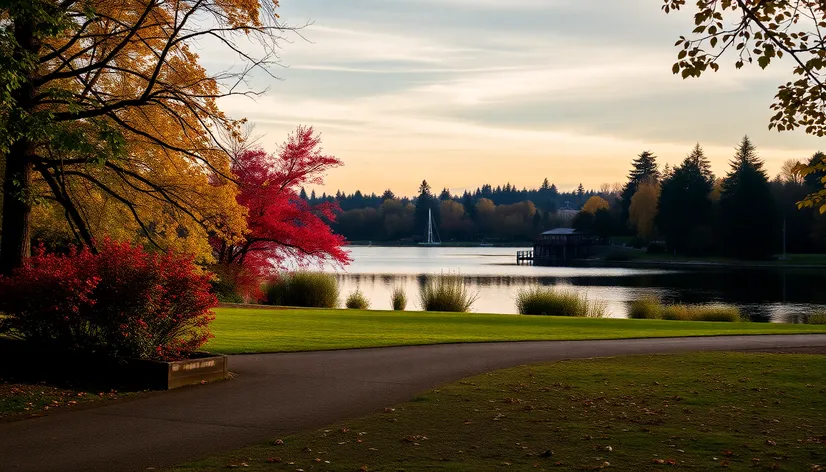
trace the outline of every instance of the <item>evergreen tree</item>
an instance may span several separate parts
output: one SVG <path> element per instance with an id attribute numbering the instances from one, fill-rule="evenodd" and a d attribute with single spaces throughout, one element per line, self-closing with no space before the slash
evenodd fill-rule
<path id="1" fill-rule="evenodd" d="M 541 190 L 545 191 L 550 189 L 550 183 L 548 179 L 549 178 L 545 178 L 540 188 L 540 190 Z"/>
<path id="2" fill-rule="evenodd" d="M 621 193 L 621 216 L 623 225 L 627 223 L 629 216 L 629 210 L 632 197 L 637 191 L 640 185 L 645 182 L 656 183 L 660 181 L 660 175 L 656 161 L 656 156 L 649 151 L 643 151 L 632 163 L 632 169 L 628 176 L 628 180 Z"/>
<path id="3" fill-rule="evenodd" d="M 712 211 L 712 203 L 709 196 L 713 188 L 713 180 L 709 180 L 709 173 L 703 164 L 708 162 L 698 144 L 679 167 L 675 168 L 670 176 L 662 182 L 662 188 L 655 221 L 669 249 L 680 253 L 695 254 L 707 251 L 712 244 L 713 236 L 709 225 Z"/>
<path id="4" fill-rule="evenodd" d="M 451 195 L 448 189 L 444 187 L 439 196 L 439 200 L 443 201 L 451 199 Z"/>
<path id="5" fill-rule="evenodd" d="M 395 199 L 395 194 L 390 189 L 386 189 L 383 193 L 381 197 L 381 202 L 388 200 Z"/>
<path id="6" fill-rule="evenodd" d="M 300 190 L 299 197 L 303 200 L 308 201 L 309 199 L 308 195 L 304 187 L 303 186 Z"/>
<path id="7" fill-rule="evenodd" d="M 424 236 L 428 223 L 428 215 L 432 212 L 432 217 L 436 226 L 440 225 L 439 208 L 439 201 L 431 194 L 431 187 L 424 179 L 422 183 L 419 187 L 419 194 L 416 200 L 415 207 L 415 234 Z"/>
<path id="8" fill-rule="evenodd" d="M 557 187 L 555 184 L 551 184 L 550 191 L 551 196 L 553 197 L 557 197 L 559 194 L 559 192 Z"/>
<path id="9" fill-rule="evenodd" d="M 310 200 L 313 202 L 315 202 L 317 199 L 315 190 L 313 190 L 311 191 Z"/>
<path id="10" fill-rule="evenodd" d="M 585 191 L 582 183 L 580 183 L 577 189 L 576 194 L 578 198 L 578 202 L 580 205 L 584 202 L 585 198 L 584 200 Z"/>
<path id="11" fill-rule="evenodd" d="M 755 148 L 746 135 L 736 150 L 734 158 L 730 163 L 731 169 L 723 182 L 720 203 L 720 226 L 723 249 L 726 255 L 741 258 L 754 259 L 767 258 L 776 251 L 780 229 L 778 224 L 777 211 L 766 171 L 763 168 L 763 162 L 758 158 Z"/>

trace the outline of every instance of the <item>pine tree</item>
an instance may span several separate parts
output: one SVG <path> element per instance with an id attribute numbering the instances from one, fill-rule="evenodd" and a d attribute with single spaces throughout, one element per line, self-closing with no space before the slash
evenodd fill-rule
<path id="1" fill-rule="evenodd" d="M 432 196 L 431 192 L 431 188 L 427 181 L 423 180 L 419 187 L 418 192 L 419 195 L 423 195 Z"/>
<path id="2" fill-rule="evenodd" d="M 713 180 L 709 180 L 709 173 L 704 164 L 708 162 L 698 144 L 684 160 L 680 166 L 674 169 L 670 176 L 662 182 L 662 188 L 655 221 L 670 250 L 688 254 L 698 254 L 709 250 L 712 245 L 713 235 L 709 224 L 711 219 L 712 203 L 709 196 L 713 188 Z"/>
<path id="3" fill-rule="evenodd" d="M 306 191 L 304 187 L 301 187 L 300 191 L 299 196 L 302 200 L 308 201 L 309 199 L 309 198 Z"/>
<path id="4" fill-rule="evenodd" d="M 726 255 L 740 258 L 755 259 L 767 258 L 775 252 L 780 232 L 777 215 L 777 210 L 767 174 L 763 167 L 763 162 L 758 158 L 755 148 L 746 135 L 737 148 L 734 158 L 730 163 L 731 169 L 723 182 L 720 203 L 721 216 L 720 227 L 724 251 Z"/>
<path id="5" fill-rule="evenodd" d="M 439 200 L 445 201 L 446 200 L 450 200 L 451 196 L 450 192 L 447 188 L 443 188 L 439 196 Z"/>
<path id="6" fill-rule="evenodd" d="M 385 190 L 381 197 L 381 202 L 388 200 L 395 199 L 395 194 L 390 189 L 386 189 L 388 190 Z"/>
<path id="7" fill-rule="evenodd" d="M 550 188 L 550 183 L 548 179 L 549 178 L 545 178 L 540 188 L 540 190 L 544 190 L 542 191 L 549 190 Z"/>
<path id="8" fill-rule="evenodd" d="M 658 183 L 661 177 L 656 160 L 656 156 L 649 151 L 643 151 L 632 163 L 632 169 L 628 176 L 628 180 L 621 193 L 621 199 L 620 204 L 622 212 L 621 216 L 623 225 L 626 224 L 629 218 L 629 210 L 632 197 L 637 191 L 640 185 L 645 182 Z"/>

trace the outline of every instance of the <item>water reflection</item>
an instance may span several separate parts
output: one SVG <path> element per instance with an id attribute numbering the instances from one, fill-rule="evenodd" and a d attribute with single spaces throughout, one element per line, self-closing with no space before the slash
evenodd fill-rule
<path id="1" fill-rule="evenodd" d="M 479 296 L 473 311 L 495 313 L 515 313 L 514 297 L 519 289 L 536 285 L 561 287 L 585 294 L 591 298 L 605 301 L 612 317 L 627 317 L 628 302 L 646 296 L 654 296 L 668 303 L 728 303 L 737 305 L 755 321 L 799 321 L 801 316 L 823 308 L 826 303 L 826 293 L 822 289 L 826 283 L 826 272 L 810 270 L 719 270 L 685 271 L 607 268 L 562 268 L 519 266 L 515 264 L 515 249 L 499 248 L 352 248 L 353 262 L 346 272 L 337 271 L 337 276 L 344 296 L 357 288 L 367 295 L 376 309 L 390 309 L 390 292 L 399 285 L 408 293 L 409 309 L 420 309 L 418 293 L 427 278 L 440 273 L 458 273 Z"/>

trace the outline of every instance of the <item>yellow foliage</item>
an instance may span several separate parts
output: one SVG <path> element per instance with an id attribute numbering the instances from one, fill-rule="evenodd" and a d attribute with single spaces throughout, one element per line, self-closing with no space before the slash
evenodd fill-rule
<path id="1" fill-rule="evenodd" d="M 123 103 L 140 102 L 88 120 L 76 119 L 65 121 L 65 129 L 76 131 L 101 149 L 101 156 L 77 153 L 54 154 L 46 142 L 38 152 L 56 163 L 48 172 L 63 188 L 94 238 L 108 236 L 193 254 L 206 263 L 211 260 L 210 236 L 237 243 L 246 231 L 245 209 L 235 201 L 239 190 L 231 180 L 230 158 L 219 142 L 241 140 L 240 123 L 225 116 L 217 107 L 216 99 L 227 92 L 198 62 L 199 58 L 184 41 L 170 41 L 171 34 L 190 35 L 202 28 L 240 28 L 248 34 L 268 23 L 261 14 L 274 18 L 277 1 L 269 1 L 264 9 L 258 0 L 216 0 L 205 3 L 173 2 L 148 3 L 143 0 L 91 0 L 75 4 L 80 19 L 90 11 L 96 12 L 82 28 L 78 22 L 54 37 L 45 38 L 37 77 L 53 77 L 43 86 L 72 96 L 74 103 L 57 101 L 41 106 L 56 114 L 100 110 Z M 33 232 L 57 238 L 74 237 L 75 230 L 67 220 L 67 211 L 54 198 L 55 190 L 44 181 L 42 169 L 34 185 L 39 194 L 55 203 L 36 207 L 33 213 Z M 124 138 L 119 155 L 106 155 L 107 137 L 101 134 L 102 126 L 116 130 Z M 201 23 L 186 25 L 186 29 L 175 31 L 185 17 L 212 14 Z M 101 64 L 86 74 L 70 74 L 66 70 Z M 95 48 L 72 38 L 82 32 L 85 38 L 96 38 Z"/>
<path id="2" fill-rule="evenodd" d="M 632 196 L 629 211 L 629 224 L 632 228 L 636 229 L 637 233 L 642 239 L 649 240 L 653 239 L 655 231 L 654 221 L 657 213 L 657 207 L 660 194 L 660 187 L 658 183 L 644 182 L 639 185 L 637 192 Z"/>
<path id="3" fill-rule="evenodd" d="M 581 211 L 588 213 L 594 214 L 598 211 L 602 209 L 608 210 L 610 208 L 610 204 L 604 198 L 595 195 L 589 198 L 583 206 Z"/>

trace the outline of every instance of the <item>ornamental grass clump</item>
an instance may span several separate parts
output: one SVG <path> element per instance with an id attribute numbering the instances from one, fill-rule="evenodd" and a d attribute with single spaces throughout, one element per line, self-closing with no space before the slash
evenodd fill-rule
<path id="1" fill-rule="evenodd" d="M 605 316 L 607 312 L 607 306 L 603 301 L 589 300 L 586 295 L 581 295 L 572 291 L 543 287 L 534 287 L 518 290 L 516 297 L 516 307 L 519 314 L 528 315 L 565 316 L 600 318 Z"/>
<path id="2" fill-rule="evenodd" d="M 423 311 L 449 312 L 458 312 L 462 313 L 471 311 L 473 305 L 478 298 L 478 294 L 470 291 L 466 285 L 463 278 L 457 275 L 441 275 L 437 277 L 429 278 L 421 288 L 420 293 L 420 303 Z"/>
<path id="3" fill-rule="evenodd" d="M 826 311 L 822 311 L 813 313 L 808 316 L 806 320 L 807 323 L 813 325 L 826 325 Z"/>
<path id="4" fill-rule="evenodd" d="M 653 298 L 645 298 L 631 302 L 629 309 L 629 318 L 686 321 L 704 321 L 735 322 L 744 321 L 743 316 L 739 308 L 733 306 L 720 304 L 702 305 L 692 305 L 678 304 L 666 305 Z"/>
<path id="5" fill-rule="evenodd" d="M 370 303 L 366 296 L 358 289 L 353 292 L 347 297 L 345 305 L 347 309 L 358 309 L 365 310 L 369 308 Z"/>
<path id="6" fill-rule="evenodd" d="M 297 272 L 281 275 L 275 280 L 265 285 L 263 289 L 264 295 L 263 300 L 264 304 L 295 307 L 322 308 L 334 308 L 338 306 L 339 300 L 339 291 L 338 282 L 333 274 L 314 272 Z"/>
<path id="7" fill-rule="evenodd" d="M 405 311 L 407 304 L 407 297 L 405 291 L 400 287 L 395 287 L 391 294 L 391 306 L 394 311 Z"/>
<path id="8" fill-rule="evenodd" d="M 186 358 L 212 337 L 208 327 L 214 316 L 210 309 L 218 303 L 210 287 L 210 276 L 198 269 L 191 258 L 169 253 L 147 253 L 140 246 L 104 240 L 95 254 L 88 248 L 70 250 L 67 254 L 47 254 L 42 247 L 9 277 L 0 277 L 0 311 L 6 315 L 0 319 L 0 334 L 28 341 L 44 350 L 57 352 L 78 351 L 120 358 L 171 360 Z"/>

